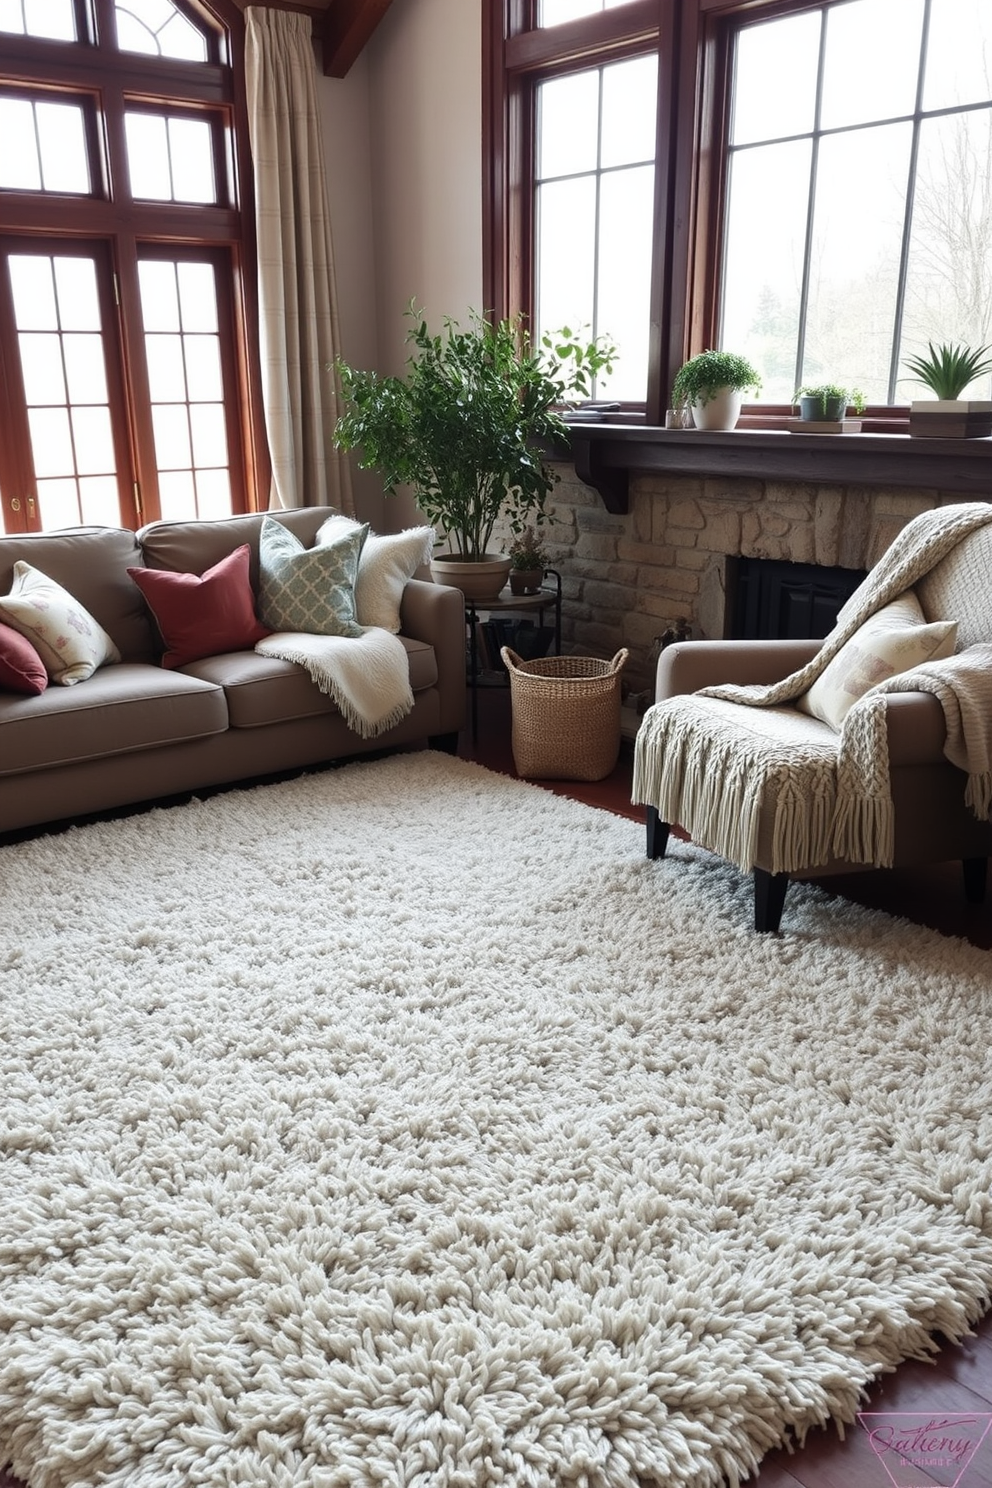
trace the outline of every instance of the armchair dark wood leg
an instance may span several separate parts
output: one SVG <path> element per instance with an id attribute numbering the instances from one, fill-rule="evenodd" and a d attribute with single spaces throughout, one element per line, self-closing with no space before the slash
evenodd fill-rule
<path id="1" fill-rule="evenodd" d="M 648 805 L 646 812 L 646 852 L 649 859 L 654 860 L 665 856 L 670 829 L 670 824 L 662 822 L 655 807 Z"/>
<path id="2" fill-rule="evenodd" d="M 753 871 L 754 889 L 754 922 L 756 931 L 774 933 L 778 931 L 789 881 L 788 874 L 774 874 L 756 867 Z"/>
<path id="3" fill-rule="evenodd" d="M 965 896 L 968 902 L 978 904 L 983 903 L 985 898 L 987 879 L 988 861 L 986 857 L 962 859 Z"/>

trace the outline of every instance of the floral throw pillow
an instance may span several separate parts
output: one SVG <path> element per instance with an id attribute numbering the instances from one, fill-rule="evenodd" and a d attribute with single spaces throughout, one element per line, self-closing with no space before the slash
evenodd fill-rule
<path id="1" fill-rule="evenodd" d="M 87 680 L 101 665 L 120 662 L 120 653 L 110 637 L 88 611 L 63 587 L 23 560 L 14 563 L 12 588 L 8 595 L 0 599 L 0 619 L 22 634 L 38 653 L 52 682 L 69 686 Z"/>
<path id="2" fill-rule="evenodd" d="M 873 687 L 889 678 L 930 661 L 953 655 L 957 636 L 957 624 L 953 621 L 926 623 L 920 604 L 911 590 L 867 619 L 845 644 L 806 693 L 797 700 L 796 707 L 840 731 L 848 712 L 855 702 Z"/>
<path id="3" fill-rule="evenodd" d="M 308 549 L 283 525 L 268 517 L 263 521 L 259 541 L 259 613 L 263 624 L 272 631 L 355 637 L 363 633 L 356 616 L 355 587 L 361 550 L 369 528 L 363 525 L 326 545 Z"/>

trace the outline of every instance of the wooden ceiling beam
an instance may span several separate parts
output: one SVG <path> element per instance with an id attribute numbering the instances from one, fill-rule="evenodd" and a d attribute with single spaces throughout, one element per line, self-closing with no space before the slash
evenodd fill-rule
<path id="1" fill-rule="evenodd" d="M 389 7 L 391 0 L 331 0 L 323 25 L 323 70 L 325 75 L 340 78 L 344 77 L 361 52 Z"/>

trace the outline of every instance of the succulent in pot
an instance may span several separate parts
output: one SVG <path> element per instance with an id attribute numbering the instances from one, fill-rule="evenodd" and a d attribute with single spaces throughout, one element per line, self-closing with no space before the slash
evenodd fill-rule
<path id="1" fill-rule="evenodd" d="M 961 397 L 971 383 L 992 372 L 992 345 L 974 346 L 946 343 L 936 346 L 930 341 L 927 354 L 905 358 L 913 379 L 927 386 L 936 396 L 936 400 L 912 401 L 910 408 L 909 434 L 916 437 L 951 438 L 986 438 L 992 435 L 992 400 L 966 400 Z"/>
<path id="2" fill-rule="evenodd" d="M 548 563 L 547 553 L 535 528 L 528 524 L 520 535 L 514 538 L 509 550 L 510 568 L 510 587 L 514 596 L 537 592 L 541 588 Z"/>
<path id="3" fill-rule="evenodd" d="M 800 418 L 806 421 L 825 421 L 838 422 L 844 420 L 849 406 L 859 415 L 863 413 L 866 405 L 864 396 L 859 389 L 850 389 L 834 384 L 802 385 L 797 389 L 792 401 L 800 407 Z"/>

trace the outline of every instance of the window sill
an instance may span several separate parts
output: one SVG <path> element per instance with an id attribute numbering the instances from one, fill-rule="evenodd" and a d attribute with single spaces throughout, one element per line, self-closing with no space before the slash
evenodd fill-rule
<path id="1" fill-rule="evenodd" d="M 604 422 L 597 424 L 571 425 L 568 456 L 581 480 L 598 491 L 608 510 L 619 515 L 629 511 L 629 485 L 631 473 L 656 473 L 844 485 L 936 490 L 992 501 L 992 439 L 936 439 L 889 433 L 811 435 L 780 430 L 741 428 L 728 432 L 668 429 L 631 422 Z"/>

